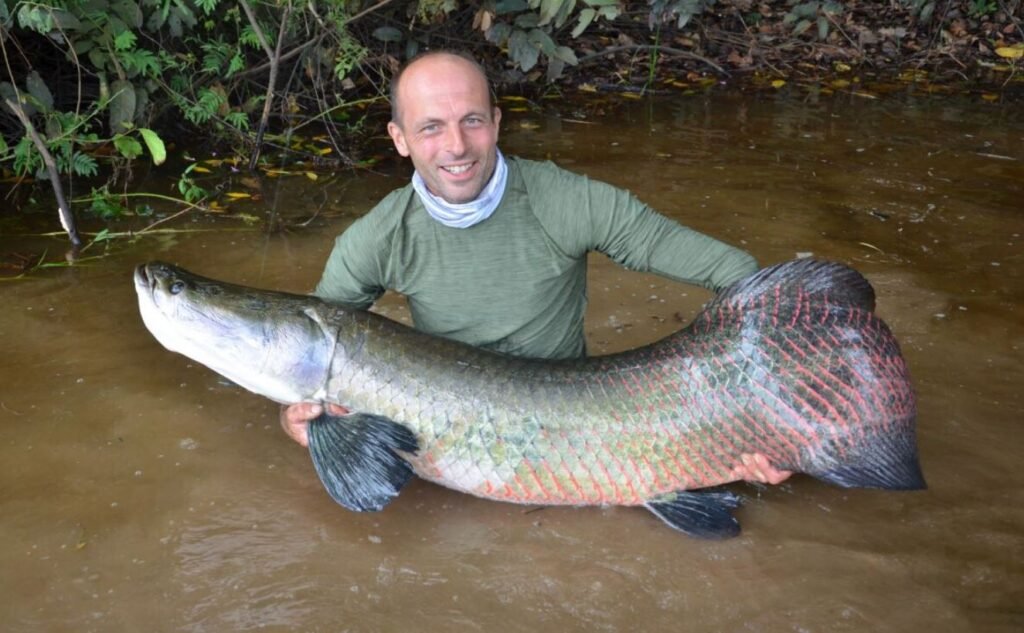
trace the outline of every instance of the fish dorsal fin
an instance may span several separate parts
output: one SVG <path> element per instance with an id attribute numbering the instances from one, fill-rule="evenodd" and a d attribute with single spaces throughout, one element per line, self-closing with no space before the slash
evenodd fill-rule
<path id="1" fill-rule="evenodd" d="M 875 305 L 875 293 L 869 282 L 857 271 L 840 263 L 808 259 L 797 259 L 764 268 L 724 289 L 709 303 L 708 309 L 723 307 L 739 308 L 760 301 L 765 294 L 769 299 L 778 296 L 796 296 L 800 292 L 811 302 L 821 301 L 836 305 L 846 305 L 873 312 Z"/>
<path id="2" fill-rule="evenodd" d="M 380 510 L 392 500 L 413 474 L 412 466 L 395 451 L 414 453 L 418 450 L 416 437 L 405 427 L 385 417 L 363 413 L 353 413 L 345 416 L 337 417 L 324 414 L 311 421 L 308 432 L 310 454 L 321 481 L 333 499 L 346 508 L 359 512 Z"/>

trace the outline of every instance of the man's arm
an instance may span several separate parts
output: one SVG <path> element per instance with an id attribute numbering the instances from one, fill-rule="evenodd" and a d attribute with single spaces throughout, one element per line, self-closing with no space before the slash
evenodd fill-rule
<path id="1" fill-rule="evenodd" d="M 538 217 L 548 233 L 567 253 L 581 255 L 590 249 L 602 252 L 618 263 L 632 270 L 655 273 L 682 282 L 697 285 L 717 291 L 757 270 L 756 260 L 746 252 L 680 224 L 654 211 L 628 191 L 563 170 L 553 165 L 523 161 L 523 171 Z"/>

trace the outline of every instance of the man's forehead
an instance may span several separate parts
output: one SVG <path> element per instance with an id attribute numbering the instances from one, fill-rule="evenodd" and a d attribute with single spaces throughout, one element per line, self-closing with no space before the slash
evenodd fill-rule
<path id="1" fill-rule="evenodd" d="M 397 95 L 401 110 L 408 113 L 418 119 L 426 117 L 447 117 L 453 114 L 463 115 L 471 113 L 488 114 L 490 103 L 486 82 L 475 72 L 460 68 L 458 73 L 451 73 L 449 69 L 441 69 L 436 73 L 431 73 L 429 68 L 424 72 L 403 76 Z"/>

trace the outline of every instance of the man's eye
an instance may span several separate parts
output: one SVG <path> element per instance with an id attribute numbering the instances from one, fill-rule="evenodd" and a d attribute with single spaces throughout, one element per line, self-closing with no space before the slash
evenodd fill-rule
<path id="1" fill-rule="evenodd" d="M 440 128 L 440 126 L 436 124 L 432 124 L 422 128 L 420 132 L 430 134 L 437 132 Z"/>

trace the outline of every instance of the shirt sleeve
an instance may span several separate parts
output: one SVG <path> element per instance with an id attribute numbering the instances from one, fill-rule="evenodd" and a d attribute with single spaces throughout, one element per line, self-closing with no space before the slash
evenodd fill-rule
<path id="1" fill-rule="evenodd" d="M 553 169 L 545 171 L 550 181 L 545 188 L 558 194 L 545 210 L 537 210 L 547 216 L 542 221 L 553 238 L 574 255 L 579 256 L 589 250 L 602 252 L 621 265 L 632 270 L 655 273 L 682 282 L 698 285 L 717 291 L 757 270 L 756 260 L 744 251 L 684 226 L 656 212 L 627 191 L 562 170 L 552 165 Z"/>
<path id="2" fill-rule="evenodd" d="M 383 294 L 388 285 L 387 273 L 390 248 L 388 244 L 394 233 L 394 228 L 388 220 L 401 210 L 395 208 L 396 201 L 393 193 L 366 215 L 358 219 L 336 239 L 320 280 L 313 294 L 327 300 L 338 302 L 357 309 L 367 309 Z"/>

